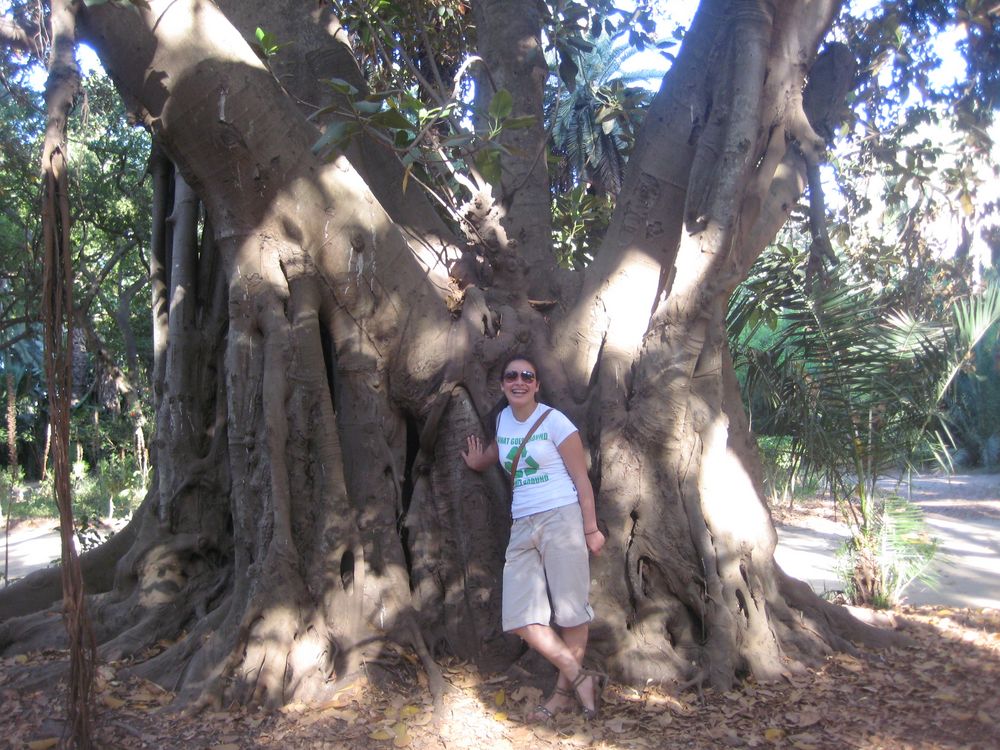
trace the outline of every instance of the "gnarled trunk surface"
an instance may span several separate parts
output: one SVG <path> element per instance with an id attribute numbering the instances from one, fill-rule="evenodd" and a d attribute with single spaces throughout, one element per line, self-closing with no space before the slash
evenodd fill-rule
<path id="1" fill-rule="evenodd" d="M 648 115 L 604 246 L 579 286 L 548 278 L 538 228 L 548 226 L 548 205 L 504 204 L 513 214 L 479 235 L 505 238 L 514 226 L 532 245 L 490 240 L 478 248 L 494 279 L 458 290 L 446 274 L 461 242 L 385 180 L 387 167 L 356 153 L 364 179 L 344 155 L 323 163 L 310 152 L 318 133 L 299 108 L 317 89 L 304 87 L 294 102 L 215 5 L 197 0 L 155 0 L 148 11 L 105 5 L 83 10 L 80 24 L 132 108 L 157 137 L 152 255 L 156 407 L 155 482 L 131 529 L 112 584 L 103 574 L 108 552 L 85 554 L 83 562 L 102 657 L 136 657 L 158 641 L 173 644 L 133 668 L 190 699 L 282 702 L 320 698 L 391 639 L 411 644 L 424 658 L 450 652 L 494 669 L 518 657 L 521 646 L 499 631 L 499 580 L 509 521 L 506 488 L 498 468 L 475 476 L 458 456 L 466 435 L 478 431 L 499 393 L 497 369 L 509 353 L 527 350 L 542 368 L 545 396 L 572 416 L 588 447 L 607 548 L 594 564 L 592 655 L 619 680 L 705 680 L 722 687 L 744 674 L 770 679 L 857 639 L 876 643 L 888 636 L 866 628 L 783 573 L 774 564 L 775 531 L 761 496 L 759 464 L 726 346 L 724 318 L 726 298 L 785 219 L 806 184 L 804 153 L 823 148 L 802 111 L 802 82 L 839 3 L 704 2 Z M 15 603 L 30 588 L 34 610 L 58 590 L 41 573 L 0 594 L 0 643 L 5 653 L 51 644 L 59 631 L 48 618 Z M 357 77 L 340 41 L 311 29 L 304 54 L 325 76 Z M 508 173 L 537 188 L 531 162 L 545 135 L 540 130 L 505 157 Z M 222 3 L 236 23 L 296 9 Z M 530 289 L 560 290 L 561 298 L 532 306 Z M 505 3 L 483 3 L 484 18 L 504 13 Z"/>

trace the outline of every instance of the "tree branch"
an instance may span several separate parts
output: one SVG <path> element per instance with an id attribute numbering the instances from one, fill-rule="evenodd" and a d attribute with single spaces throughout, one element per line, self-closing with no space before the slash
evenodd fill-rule
<path id="1" fill-rule="evenodd" d="M 839 261 L 833 249 L 827 229 L 825 200 L 818 160 L 800 148 L 797 149 L 805 162 L 809 189 L 810 206 L 809 211 L 809 227 L 812 238 L 806 272 L 806 284 L 808 289 L 815 274 L 824 274 L 824 261 L 828 261 L 833 265 L 837 265 Z"/>
<path id="2" fill-rule="evenodd" d="M 18 18 L 12 19 L 4 16 L 0 21 L 0 45 L 24 52 L 41 58 L 43 54 L 42 41 L 42 28 L 37 21 L 28 21 Z"/>

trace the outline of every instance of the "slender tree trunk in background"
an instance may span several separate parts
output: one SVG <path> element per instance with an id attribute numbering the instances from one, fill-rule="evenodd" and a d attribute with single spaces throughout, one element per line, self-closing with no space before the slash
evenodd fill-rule
<path id="1" fill-rule="evenodd" d="M 163 639 L 174 644 L 133 671 L 179 689 L 184 700 L 278 703 L 321 698 L 393 639 L 413 646 L 439 688 L 432 656 L 451 653 L 495 669 L 517 658 L 524 647 L 499 631 L 499 581 L 510 515 L 499 468 L 477 476 L 458 455 L 499 395 L 498 370 L 509 353 L 526 352 L 541 366 L 545 398 L 571 415 L 587 445 L 607 548 L 593 566 L 593 657 L 619 680 L 703 682 L 726 688 L 741 674 L 770 680 L 854 642 L 888 641 L 787 577 L 774 563 L 775 531 L 761 494 L 759 457 L 744 414 L 725 338 L 724 313 L 729 294 L 786 219 L 806 184 L 804 154 L 821 147 L 802 110 L 801 86 L 839 3 L 704 1 L 645 120 L 604 245 L 581 280 L 553 269 L 541 128 L 525 129 L 503 154 L 501 194 L 474 196 L 467 219 L 481 242 L 474 250 L 495 272 L 458 290 L 446 274 L 462 243 L 397 187 L 398 165 L 381 167 L 358 146 L 324 164 L 310 152 L 318 130 L 302 116 L 316 88 L 279 85 L 214 5 L 196 0 L 154 1 L 149 10 L 100 5 L 83 12 L 85 32 L 136 115 L 156 136 L 151 274 L 154 322 L 155 477 L 112 588 L 92 598 L 102 657 L 122 660 Z M 515 95 L 515 114 L 540 112 L 540 27 L 531 4 L 485 2 L 474 5 L 489 71 Z M 322 60 L 322 75 L 350 80 L 359 75 L 341 40 L 310 27 L 303 57 L 290 56 L 290 67 Z M 237 28 L 293 29 L 297 6 L 221 3 Z M 4 653 L 47 642 L 38 615 L 0 624 Z M 209 235 L 197 235 L 198 199 L 205 207 Z"/>

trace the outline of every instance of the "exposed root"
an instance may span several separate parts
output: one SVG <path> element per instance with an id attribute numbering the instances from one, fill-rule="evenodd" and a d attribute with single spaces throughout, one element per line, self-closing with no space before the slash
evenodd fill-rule
<path id="1" fill-rule="evenodd" d="M 801 612 L 800 626 L 815 634 L 817 638 L 827 643 L 833 648 L 851 653 L 855 651 L 853 643 L 875 648 L 886 648 L 905 643 L 905 636 L 898 632 L 872 626 L 858 620 L 844 607 L 824 600 L 817 596 L 805 582 L 792 578 L 775 565 L 779 591 L 789 606 Z"/>

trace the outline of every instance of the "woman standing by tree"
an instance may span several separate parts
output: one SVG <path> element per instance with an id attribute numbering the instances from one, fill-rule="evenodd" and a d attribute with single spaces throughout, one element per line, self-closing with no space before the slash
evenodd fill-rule
<path id="1" fill-rule="evenodd" d="M 499 460 L 511 476 L 513 487 L 511 514 L 513 521 L 503 574 L 502 611 L 503 630 L 517 634 L 559 670 L 558 682 L 551 696 L 528 716 L 529 721 L 545 721 L 579 701 L 588 720 L 597 716 L 602 676 L 582 668 L 593 611 L 589 604 L 589 552 L 598 555 L 606 539 L 598 528 L 593 491 L 587 472 L 585 456 L 579 432 L 564 414 L 536 401 L 540 383 L 535 365 L 520 355 L 508 361 L 502 370 L 502 388 L 508 404 L 497 418 L 495 439 L 486 447 L 477 436 L 469 436 L 463 458 L 469 467 L 480 472 Z"/>

